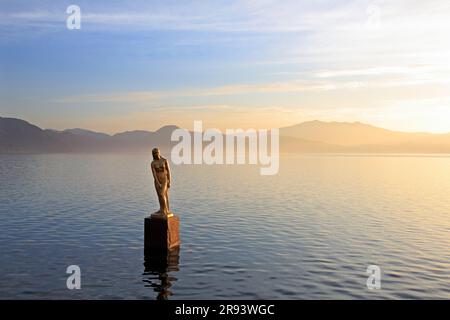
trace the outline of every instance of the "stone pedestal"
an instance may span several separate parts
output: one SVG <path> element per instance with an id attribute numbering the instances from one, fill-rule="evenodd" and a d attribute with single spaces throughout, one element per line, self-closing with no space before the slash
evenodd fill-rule
<path id="1" fill-rule="evenodd" d="M 153 251 L 154 252 L 167 252 L 172 250 L 180 246 L 179 229 L 179 218 L 173 215 L 166 217 L 167 216 L 152 215 L 152 216 L 145 218 L 144 233 L 144 244 L 145 252 Z"/>

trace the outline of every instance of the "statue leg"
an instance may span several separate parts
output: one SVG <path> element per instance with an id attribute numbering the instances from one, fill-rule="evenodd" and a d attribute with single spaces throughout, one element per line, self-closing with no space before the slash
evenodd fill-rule
<path id="1" fill-rule="evenodd" d="M 167 194 L 167 181 L 164 181 L 161 186 L 161 192 L 162 206 L 161 204 L 162 211 L 165 215 L 166 214 L 169 212 Z"/>
<path id="2" fill-rule="evenodd" d="M 169 189 L 166 184 L 165 192 L 165 196 L 164 196 L 166 204 L 167 212 L 170 212 L 169 201 L 169 197 L 168 195 Z"/>
<path id="3" fill-rule="evenodd" d="M 157 184 L 155 180 L 155 187 L 157 194 L 160 207 L 159 211 L 157 212 L 162 213 L 164 213 L 165 202 L 164 197 L 162 192 L 162 188 L 160 188 Z"/>

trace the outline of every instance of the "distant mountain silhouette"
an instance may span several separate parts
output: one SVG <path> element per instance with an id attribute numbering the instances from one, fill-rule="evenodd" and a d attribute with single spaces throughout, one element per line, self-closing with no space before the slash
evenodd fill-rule
<path id="1" fill-rule="evenodd" d="M 111 137 L 110 135 L 104 133 L 100 133 L 87 130 L 78 128 L 73 128 L 75 129 L 69 129 L 62 131 L 65 133 L 70 133 L 75 135 L 80 136 L 88 137 L 94 139 L 107 139 Z M 57 132 L 59 131 L 54 131 Z"/>
<path id="2" fill-rule="evenodd" d="M 309 121 L 280 129 L 280 152 L 301 153 L 450 153 L 450 134 L 411 133 L 392 131 L 361 123 Z M 76 152 L 150 152 L 151 148 L 157 146 L 166 151 L 177 142 L 170 142 L 171 132 L 179 127 L 173 125 L 165 126 L 153 132 L 147 131 L 129 131 L 112 135 L 105 134 L 77 128 L 60 131 L 42 129 L 23 120 L 11 118 L 0 118 L 0 153 L 41 153 Z"/>
<path id="3" fill-rule="evenodd" d="M 166 126 L 154 132 L 144 131 L 132 131 L 120 133 L 112 136 L 107 134 L 81 129 L 70 129 L 62 131 L 50 130 L 44 130 L 23 120 L 11 118 L 4 118 L 0 117 L 0 153 L 38 153 L 71 152 L 135 152 L 148 151 L 157 146 L 163 149 L 168 149 L 171 145 L 170 137 L 173 130 L 177 128 L 176 126 Z"/>
<path id="4" fill-rule="evenodd" d="M 414 153 L 450 153 L 450 134 L 435 134 L 418 132 L 412 133 L 393 131 L 358 122 L 351 123 L 347 122 L 325 122 L 315 120 L 280 129 L 280 135 L 286 137 L 298 138 L 313 141 L 318 141 L 329 144 L 331 146 L 339 146 L 342 152 L 359 152 Z"/>

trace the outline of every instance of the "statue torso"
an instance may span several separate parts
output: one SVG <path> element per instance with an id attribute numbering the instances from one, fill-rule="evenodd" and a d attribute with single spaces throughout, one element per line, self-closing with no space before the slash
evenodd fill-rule
<path id="1" fill-rule="evenodd" d="M 165 170 L 165 159 L 161 158 L 161 159 L 155 160 L 154 159 L 152 163 L 154 167 L 156 172 L 164 172 Z"/>

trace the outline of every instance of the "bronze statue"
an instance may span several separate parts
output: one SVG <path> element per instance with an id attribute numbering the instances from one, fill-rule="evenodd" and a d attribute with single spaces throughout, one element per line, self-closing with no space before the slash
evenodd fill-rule
<path id="1" fill-rule="evenodd" d="M 160 155 L 160 151 L 157 147 L 152 150 L 153 160 L 151 164 L 151 168 L 153 175 L 154 179 L 154 183 L 158 198 L 160 206 L 160 210 L 156 212 L 152 215 L 168 218 L 167 217 L 173 216 L 169 209 L 168 190 L 171 184 L 171 176 L 169 164 L 167 160 Z"/>

